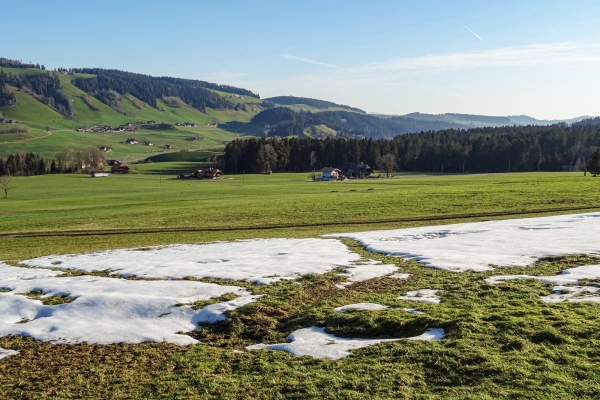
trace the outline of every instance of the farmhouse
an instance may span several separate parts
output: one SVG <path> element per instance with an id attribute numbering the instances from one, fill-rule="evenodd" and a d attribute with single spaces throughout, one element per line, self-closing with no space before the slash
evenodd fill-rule
<path id="1" fill-rule="evenodd" d="M 91 174 L 91 176 L 95 178 L 100 177 L 108 177 L 109 175 L 109 173 L 105 171 L 92 171 Z"/>
<path id="2" fill-rule="evenodd" d="M 167 144 L 163 146 L 163 149 L 167 150 L 168 149 L 173 149 L 175 148 L 171 145 Z"/>
<path id="3" fill-rule="evenodd" d="M 137 140 L 133 138 L 130 138 L 125 141 L 125 144 L 138 144 L 138 141 Z"/>
<path id="4" fill-rule="evenodd" d="M 320 179 L 317 180 L 324 181 L 330 181 L 339 179 L 342 175 L 341 171 L 339 169 L 330 167 L 326 167 L 320 170 L 322 175 Z"/>
<path id="5" fill-rule="evenodd" d="M 100 146 L 99 149 L 100 151 L 105 152 L 110 152 L 113 150 L 110 147 L 106 146 Z"/>
<path id="6" fill-rule="evenodd" d="M 222 171 L 211 167 L 211 168 L 197 170 L 191 173 L 181 174 L 177 177 L 180 179 L 194 179 L 205 180 L 203 179 L 212 180 L 216 180 L 220 179 L 223 175 Z"/>
<path id="7" fill-rule="evenodd" d="M 111 173 L 116 173 L 125 174 L 130 172 L 129 168 L 126 161 L 116 161 L 111 168 Z"/>
<path id="8" fill-rule="evenodd" d="M 369 177 L 373 174 L 373 169 L 368 165 L 361 162 L 357 163 L 345 162 L 340 169 L 342 174 L 343 174 L 350 179 L 357 179 Z"/>

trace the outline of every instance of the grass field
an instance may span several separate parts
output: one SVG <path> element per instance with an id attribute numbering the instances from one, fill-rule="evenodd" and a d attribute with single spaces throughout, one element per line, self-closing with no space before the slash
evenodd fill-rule
<path id="1" fill-rule="evenodd" d="M 482 279 L 499 272 L 458 273 L 425 268 L 417 262 L 369 253 L 356 243 L 346 239 L 347 246 L 366 257 L 394 264 L 414 276 L 407 280 L 377 278 L 336 290 L 336 272 L 268 285 L 234 282 L 264 296 L 260 301 L 229 313 L 226 322 L 206 326 L 192 334 L 203 343 L 186 347 L 157 343 L 134 345 L 51 345 L 20 337 L 0 338 L 0 347 L 22 350 L 20 355 L 0 360 L 0 397 L 7 398 L 439 398 L 598 398 L 600 394 L 600 314 L 596 304 L 546 304 L 538 296 L 551 293 L 551 286 L 537 281 L 513 281 L 500 285 L 486 285 Z M 63 175 L 17 178 L 8 199 L 0 199 L 0 259 L 13 263 L 40 255 L 176 243 L 192 243 L 260 237 L 315 237 L 321 234 L 600 210 L 600 193 L 597 180 L 572 173 L 543 173 L 458 176 L 400 175 L 396 178 L 338 182 L 307 182 L 307 174 L 237 175 L 221 181 L 177 181 L 167 174 L 203 164 L 177 162 L 139 165 L 138 174 L 97 179 L 76 175 Z M 347 337 L 408 337 L 429 327 L 445 327 L 448 336 L 439 342 L 395 342 L 356 351 L 349 358 L 335 361 L 293 356 L 283 352 L 233 352 L 251 344 L 282 342 L 291 331 L 313 325 L 324 326 L 328 332 Z M 395 307 L 406 305 L 395 297 L 407 291 L 424 288 L 442 289 L 442 304 L 418 306 L 428 314 L 418 315 L 397 311 L 357 311 L 346 314 L 334 313 L 332 308 L 351 303 L 374 302 Z M 543 260 L 532 267 L 502 269 L 502 274 L 552 275 L 574 266 L 600 264 L 600 258 L 576 255 Z"/>

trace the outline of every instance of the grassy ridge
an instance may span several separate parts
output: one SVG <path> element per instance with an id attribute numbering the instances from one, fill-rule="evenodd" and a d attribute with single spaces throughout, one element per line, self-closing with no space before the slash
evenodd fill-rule
<path id="1" fill-rule="evenodd" d="M 141 159 L 162 151 L 156 148 L 166 144 L 174 146 L 176 150 L 204 150 L 214 154 L 222 151 L 226 143 L 236 137 L 236 134 L 210 125 L 217 121 L 224 123 L 233 120 L 247 122 L 260 111 L 258 104 L 262 100 L 248 96 L 243 99 L 231 99 L 235 104 L 239 102 L 247 105 L 247 111 L 223 110 L 208 109 L 203 113 L 183 103 L 176 106 L 167 104 L 161 99 L 157 99 L 157 108 L 152 107 L 131 95 L 122 96 L 117 110 L 86 94 L 70 82 L 77 77 L 85 77 L 82 73 L 74 75 L 59 75 L 63 88 L 61 92 L 73 101 L 73 106 L 76 112 L 74 120 L 68 120 L 28 94 L 9 86 L 9 90 L 16 94 L 18 102 L 16 106 L 0 107 L 0 113 L 6 117 L 19 120 L 21 124 L 29 127 L 30 134 L 10 135 L 0 134 L 0 158 L 19 151 L 40 153 L 48 159 L 67 147 L 108 146 L 113 147 L 113 153 L 106 155 L 111 158 L 120 158 Z M 154 120 L 171 124 L 187 122 L 197 123 L 198 127 L 176 127 L 178 129 L 158 132 L 141 130 L 133 133 L 91 133 L 75 132 L 76 128 L 103 125 L 117 126 L 129 122 L 146 121 Z M 139 142 L 152 141 L 155 147 L 121 145 L 120 142 L 134 136 Z M 0 68 L 6 72 L 23 74 L 44 73 L 44 71 L 33 69 L 18 69 Z M 197 135 L 204 139 L 200 142 L 189 140 Z M 215 91 L 223 97 L 231 94 Z M 47 129 L 53 133 L 48 134 Z"/>

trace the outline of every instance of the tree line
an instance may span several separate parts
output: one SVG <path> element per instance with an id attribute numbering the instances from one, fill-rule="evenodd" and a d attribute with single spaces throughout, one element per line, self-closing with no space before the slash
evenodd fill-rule
<path id="1" fill-rule="evenodd" d="M 9 105 L 16 104 L 16 100 L 13 93 L 6 91 L 6 85 L 9 84 L 29 94 L 33 97 L 64 116 L 69 119 L 73 119 L 75 115 L 75 111 L 71 99 L 61 93 L 62 86 L 57 72 L 50 72 L 35 74 L 11 74 L 0 71 L 0 86 L 3 91 L 0 95 L 0 105 Z"/>
<path id="2" fill-rule="evenodd" d="M 9 79 L 8 75 L 2 71 L 0 71 L 0 107 L 6 106 L 10 106 L 16 104 L 17 102 L 15 95 L 7 89 L 7 84 L 9 83 Z"/>
<path id="3" fill-rule="evenodd" d="M 53 160 L 44 160 L 39 154 L 20 152 L 14 154 L 10 154 L 6 159 L 0 158 L 0 176 L 8 175 L 11 176 L 32 176 L 50 174 L 88 172 L 101 168 L 105 163 L 105 159 L 103 153 L 95 147 L 90 147 L 79 149 L 66 149 L 57 154 Z"/>
<path id="4" fill-rule="evenodd" d="M 224 168 L 227 173 L 278 171 L 308 172 L 325 167 L 339 167 L 345 162 L 364 162 L 372 166 L 380 165 L 382 157 L 391 154 L 399 169 L 409 171 L 467 173 L 523 172 L 538 171 L 560 171 L 564 169 L 591 170 L 590 166 L 600 146 L 600 119 L 596 123 L 588 121 L 571 125 L 563 124 L 540 126 L 477 128 L 466 130 L 450 129 L 398 135 L 391 140 L 346 138 L 307 139 L 273 137 L 232 141 L 226 147 L 224 157 Z"/>
<path id="5" fill-rule="evenodd" d="M 44 70 L 46 69 L 44 65 L 28 63 L 22 63 L 21 61 L 8 59 L 0 57 L 0 67 L 25 69 L 32 68 L 34 68 Z"/>
<path id="6" fill-rule="evenodd" d="M 218 109 L 233 109 L 237 106 L 208 89 L 240 92 L 246 95 L 256 95 L 249 91 L 224 85 L 219 85 L 201 81 L 164 77 L 154 77 L 146 75 L 116 70 L 96 69 L 73 69 L 72 72 L 97 75 L 91 78 L 77 78 L 72 81 L 75 86 L 111 106 L 105 101 L 111 97 L 110 92 L 115 92 L 121 95 L 131 94 L 157 109 L 157 99 L 169 97 L 176 97 L 192 107 L 205 113 L 207 107 Z"/>

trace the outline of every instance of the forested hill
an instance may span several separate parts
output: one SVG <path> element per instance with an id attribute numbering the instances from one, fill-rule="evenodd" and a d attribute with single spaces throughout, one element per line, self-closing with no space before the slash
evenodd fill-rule
<path id="1" fill-rule="evenodd" d="M 363 162 L 376 167 L 384 154 L 392 154 L 400 170 L 459 173 L 463 172 L 478 173 L 549 171 L 561 171 L 565 169 L 583 170 L 592 162 L 600 163 L 600 118 L 569 125 L 563 123 L 547 126 L 480 128 L 465 130 L 450 129 L 400 135 L 391 140 L 379 139 L 354 139 L 338 138 L 316 139 L 278 138 L 236 140 L 227 145 L 225 153 L 226 172 L 241 170 L 261 172 L 268 168 L 274 171 L 291 171 L 304 172 L 325 167 L 339 167 L 345 162 Z"/>
<path id="2" fill-rule="evenodd" d="M 353 137 L 385 138 L 390 139 L 397 135 L 413 132 L 457 128 L 465 128 L 461 125 L 439 121 L 418 121 L 410 118 L 394 117 L 385 119 L 349 111 L 326 111 L 317 113 L 305 112 L 297 112 L 285 107 L 276 107 L 261 112 L 253 117 L 252 123 L 267 125 L 268 136 L 277 136 L 284 137 L 294 135 L 302 135 L 306 127 L 317 125 L 324 125 L 336 131 L 338 136 Z"/>
<path id="3" fill-rule="evenodd" d="M 363 110 L 357 108 L 339 104 L 327 101 L 309 98 L 302 97 L 288 96 L 277 96 L 275 97 L 267 98 L 266 101 L 269 101 L 278 105 L 286 106 L 287 105 L 306 105 L 315 108 L 320 109 L 339 108 L 360 113 L 363 114 L 367 113 Z"/>
<path id="4" fill-rule="evenodd" d="M 140 74 L 116 70 L 85 68 L 81 69 L 73 69 L 72 72 L 84 74 L 96 75 L 91 78 L 78 78 L 71 81 L 75 86 L 102 101 L 109 96 L 109 91 L 114 91 L 122 95 L 130 94 L 156 108 L 157 98 L 170 97 L 177 97 L 192 107 L 204 112 L 206 107 L 218 109 L 234 109 L 234 104 L 207 89 L 211 89 L 257 97 L 259 96 L 250 91 L 225 85 L 221 85 L 195 80 L 164 77 L 156 77 Z"/>

